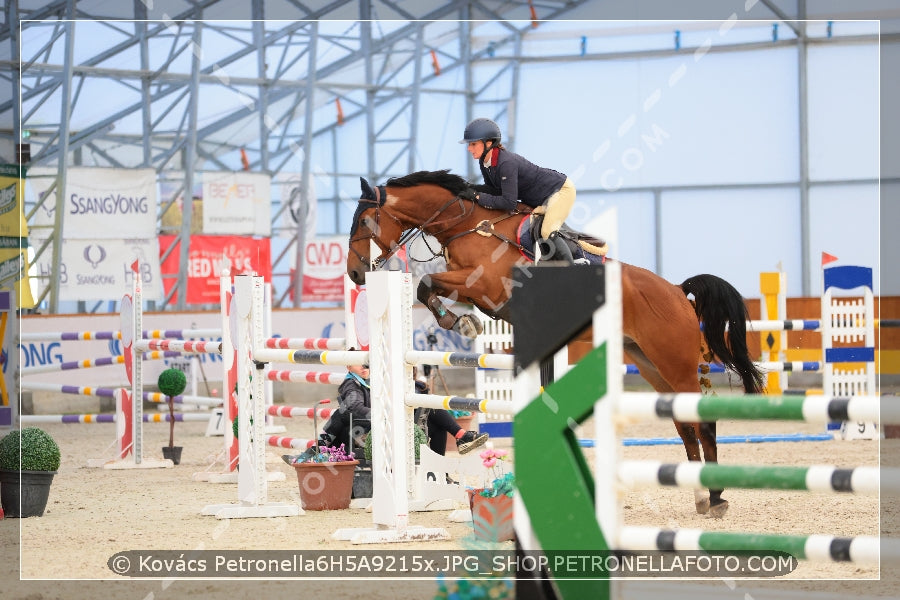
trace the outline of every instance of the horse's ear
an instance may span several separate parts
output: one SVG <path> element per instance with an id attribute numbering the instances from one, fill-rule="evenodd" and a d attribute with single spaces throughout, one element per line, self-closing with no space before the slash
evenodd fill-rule
<path id="1" fill-rule="evenodd" d="M 365 178 L 360 177 L 361 190 L 362 194 L 362 198 L 371 200 L 375 200 L 375 195 L 374 191 L 369 184 Z"/>

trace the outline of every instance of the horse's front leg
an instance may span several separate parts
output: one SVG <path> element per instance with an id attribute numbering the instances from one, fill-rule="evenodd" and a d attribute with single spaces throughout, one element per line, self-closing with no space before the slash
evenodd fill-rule
<path id="1" fill-rule="evenodd" d="M 443 297 L 455 300 L 461 297 L 469 297 L 473 295 L 473 287 L 467 284 L 467 278 L 465 273 L 458 271 L 428 275 L 422 277 L 417 290 L 417 299 L 432 312 L 440 327 L 457 332 L 466 337 L 473 338 L 482 333 L 483 326 L 478 318 L 469 314 L 460 317 L 444 305 L 440 298 Z"/>

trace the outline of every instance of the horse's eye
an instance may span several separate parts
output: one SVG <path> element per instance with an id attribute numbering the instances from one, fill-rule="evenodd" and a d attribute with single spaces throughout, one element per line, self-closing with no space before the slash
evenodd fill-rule
<path id="1" fill-rule="evenodd" d="M 362 225 L 368 229 L 372 231 L 374 231 L 375 227 L 375 223 L 373 219 L 369 217 L 364 217 L 362 220 Z"/>

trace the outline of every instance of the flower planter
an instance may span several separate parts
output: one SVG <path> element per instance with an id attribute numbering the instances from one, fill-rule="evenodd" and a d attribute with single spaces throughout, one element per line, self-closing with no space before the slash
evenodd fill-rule
<path id="1" fill-rule="evenodd" d="M 354 459 L 353 461 L 315 463 L 317 462 L 295 463 L 291 465 L 295 470 L 297 475 L 301 500 L 301 505 L 304 510 L 334 510 L 349 508 L 353 487 L 355 468 L 360 462 Z"/>
<path id="2" fill-rule="evenodd" d="M 513 540 L 515 535 L 513 521 L 513 498 L 504 494 L 494 497 L 486 497 L 479 495 L 480 489 L 468 490 L 473 525 L 475 536 L 486 541 L 497 542 Z"/>
<path id="3" fill-rule="evenodd" d="M 5 517 L 17 517 L 24 518 L 43 515 L 49 498 L 50 487 L 56 471 L 18 471 L 0 470 L 0 499 Z"/>

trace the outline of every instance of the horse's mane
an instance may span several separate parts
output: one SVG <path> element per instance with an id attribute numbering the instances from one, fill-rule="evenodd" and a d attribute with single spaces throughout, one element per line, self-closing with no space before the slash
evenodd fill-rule
<path id="1" fill-rule="evenodd" d="M 392 187 L 411 187 L 424 184 L 433 184 L 445 188 L 456 196 L 470 187 L 470 185 L 466 180 L 458 175 L 450 173 L 449 169 L 435 171 L 418 171 L 402 177 L 388 179 L 385 186 Z"/>

